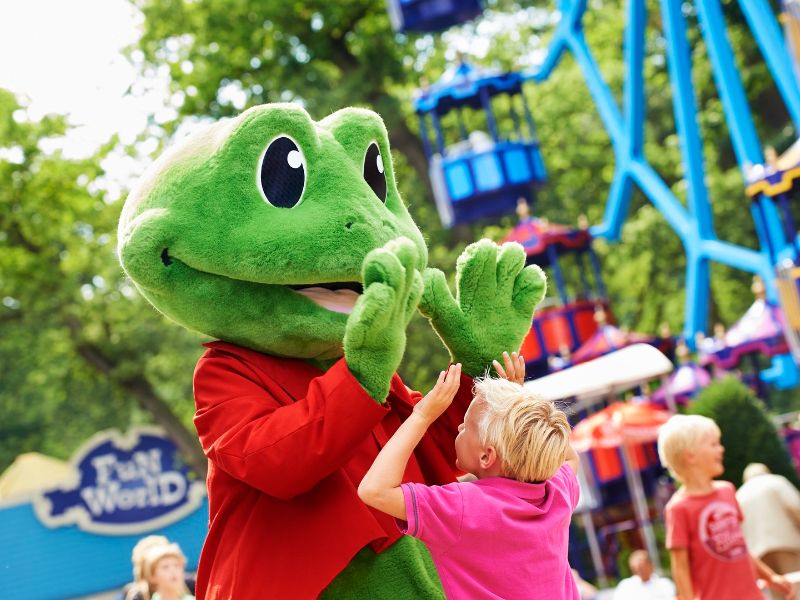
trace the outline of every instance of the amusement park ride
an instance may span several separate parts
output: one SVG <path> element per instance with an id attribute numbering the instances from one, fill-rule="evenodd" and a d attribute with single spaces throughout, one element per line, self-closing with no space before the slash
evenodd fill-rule
<path id="1" fill-rule="evenodd" d="M 602 223 L 571 229 L 530 217 L 524 206 L 518 210 L 521 222 L 507 238 L 524 244 L 529 262 L 551 267 L 560 302 L 538 312 L 523 349 L 531 376 L 542 374 L 582 357 L 582 346 L 606 326 L 611 314 L 592 245 L 593 236 L 618 242 L 635 187 L 662 213 L 683 244 L 687 260 L 685 320 L 682 337 L 693 350 L 708 328 L 710 262 L 714 261 L 757 275 L 763 282 L 762 308 L 777 319 L 785 342 L 766 353 L 772 366 L 760 372 L 760 380 L 782 389 L 800 386 L 800 244 L 790 205 L 800 184 L 800 141 L 780 157 L 760 143 L 729 40 L 720 0 L 695 0 L 691 4 L 705 43 L 736 158 L 742 172 L 758 242 L 757 251 L 718 239 L 715 231 L 705 173 L 686 17 L 685 3 L 666 0 L 660 2 L 674 112 L 687 189 L 687 203 L 683 205 L 644 155 L 645 93 L 644 78 L 646 1 L 626 1 L 623 104 L 621 108 L 606 84 L 584 36 L 583 18 L 588 6 L 585 0 L 558 0 L 559 19 L 543 62 L 536 70 L 504 73 L 484 71 L 462 61 L 435 83 L 421 89 L 414 100 L 437 208 L 445 227 L 511 212 L 521 202 L 533 202 L 535 188 L 546 181 L 545 163 L 539 151 L 533 116 L 522 90 L 527 82 L 543 82 L 554 72 L 565 52 L 570 52 L 582 72 L 614 150 L 616 165 Z M 787 42 L 768 0 L 739 0 L 739 5 L 796 130 L 800 132 L 800 92 L 793 55 L 800 32 L 792 0 L 782 14 Z M 476 17 L 481 11 L 478 1 L 438 0 L 388 0 L 393 23 L 399 31 L 436 32 Z M 579 256 L 582 293 L 568 297 L 558 259 L 568 254 Z M 507 96 L 503 104 L 515 127 L 510 136 L 498 128 L 497 96 Z M 471 111 L 482 112 L 489 133 L 466 130 L 464 115 Z M 454 113 L 460 142 L 447 146 L 442 117 Z M 594 287 L 588 285 L 582 261 L 588 260 L 594 273 Z M 655 344 L 665 344 L 665 338 L 652 337 Z M 612 340 L 605 351 L 616 349 Z"/>

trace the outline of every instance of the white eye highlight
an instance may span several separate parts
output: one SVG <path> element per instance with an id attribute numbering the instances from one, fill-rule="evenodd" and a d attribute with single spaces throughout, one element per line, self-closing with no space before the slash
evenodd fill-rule
<path id="1" fill-rule="evenodd" d="M 376 160 L 376 164 L 377 168 L 380 173 L 384 173 L 384 167 L 382 159 L 382 155 L 378 154 Z"/>
<path id="2" fill-rule="evenodd" d="M 302 154 L 298 150 L 294 150 L 289 152 L 287 156 L 287 161 L 289 166 L 294 169 L 301 167 L 302 163 Z M 380 167 L 381 173 L 383 168 L 381 163 Z"/>

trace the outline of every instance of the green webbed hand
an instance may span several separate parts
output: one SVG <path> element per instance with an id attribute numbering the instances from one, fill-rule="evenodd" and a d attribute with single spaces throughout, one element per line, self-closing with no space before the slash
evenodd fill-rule
<path id="1" fill-rule="evenodd" d="M 538 265 L 525 266 L 524 249 L 518 243 L 506 243 L 499 247 L 489 240 L 481 240 L 467 247 L 457 261 L 456 280 L 457 294 L 454 298 L 441 271 L 437 269 L 426 269 L 424 276 L 424 292 L 420 304 L 420 310 L 430 321 L 450 352 L 453 362 L 461 362 L 465 373 L 474 376 L 483 375 L 494 359 L 501 359 L 502 351 L 517 351 L 531 326 L 534 308 L 544 297 L 546 290 L 546 277 Z"/>
<path id="2" fill-rule="evenodd" d="M 380 403 L 384 402 L 388 394 L 391 378 L 399 366 L 405 350 L 407 325 L 419 302 L 423 289 L 422 278 L 418 269 L 419 255 L 415 245 L 406 238 L 398 238 L 371 252 L 366 256 L 363 266 L 363 280 L 364 290 L 346 324 L 344 340 L 344 354 L 349 369 L 371 397 Z"/>

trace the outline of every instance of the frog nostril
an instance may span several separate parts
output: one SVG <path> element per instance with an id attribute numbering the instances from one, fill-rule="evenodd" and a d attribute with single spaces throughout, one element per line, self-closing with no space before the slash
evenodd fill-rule
<path id="1" fill-rule="evenodd" d="M 171 265 L 173 261 L 168 252 L 168 248 L 164 248 L 161 254 L 161 260 L 164 265 L 167 266 Z"/>
<path id="2" fill-rule="evenodd" d="M 347 222 L 345 225 L 345 226 L 348 230 L 352 227 L 354 223 L 352 222 Z"/>

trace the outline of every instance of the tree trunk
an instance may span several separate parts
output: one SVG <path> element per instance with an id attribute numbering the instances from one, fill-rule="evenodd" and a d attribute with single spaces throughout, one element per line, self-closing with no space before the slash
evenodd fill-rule
<path id="1" fill-rule="evenodd" d="M 142 408 L 152 416 L 155 422 L 164 428 L 169 436 L 177 446 L 182 456 L 190 467 L 202 480 L 206 480 L 208 464 L 197 437 L 194 433 L 190 432 L 156 393 L 148 382 L 142 379 L 121 381 L 120 385 L 134 397 Z"/>
<path id="2" fill-rule="evenodd" d="M 200 446 L 196 435 L 189 431 L 143 377 L 118 380 L 113 375 L 113 363 L 102 352 L 99 348 L 89 344 L 76 344 L 76 351 L 89 364 L 133 396 L 141 408 L 151 415 L 156 424 L 161 426 L 176 445 L 181 455 L 191 469 L 201 478 L 205 480 L 208 468 L 207 460 Z M 70 328 L 74 331 L 78 323 L 70 323 Z"/>
<path id="3" fill-rule="evenodd" d="M 387 119 L 387 123 L 392 147 L 403 153 L 406 158 L 417 174 L 421 185 L 426 191 L 426 196 L 430 197 L 429 187 L 428 162 L 422 149 L 421 142 L 414 132 L 410 130 L 404 118 L 398 118 L 396 119 Z"/>
<path id="4" fill-rule="evenodd" d="M 428 162 L 422 148 L 422 143 L 416 132 L 409 128 L 402 108 L 398 100 L 383 89 L 376 89 L 366 94 L 364 100 L 376 110 L 384 119 L 389 135 L 389 140 L 392 148 L 401 152 L 416 172 L 420 182 L 424 182 L 424 189 L 429 191 L 428 178 Z"/>

